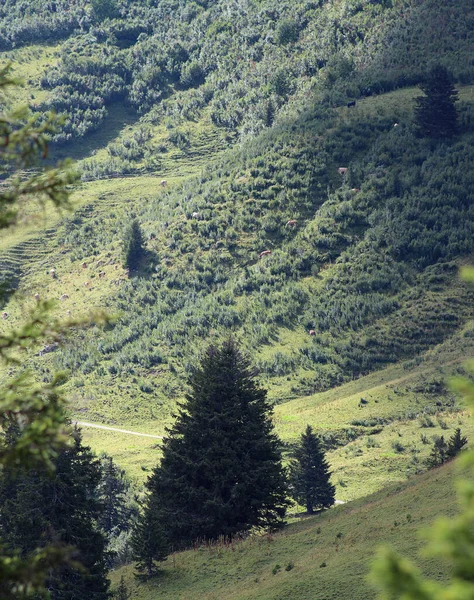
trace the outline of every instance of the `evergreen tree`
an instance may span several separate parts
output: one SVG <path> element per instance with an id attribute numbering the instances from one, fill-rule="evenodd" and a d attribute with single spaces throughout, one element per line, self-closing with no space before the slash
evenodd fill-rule
<path id="1" fill-rule="evenodd" d="M 72 556 L 75 562 L 66 562 L 51 569 L 47 577 L 46 586 L 52 600 L 105 600 L 109 598 L 105 562 L 105 539 L 98 529 L 97 524 L 102 508 L 96 497 L 96 489 L 100 479 L 99 464 L 89 448 L 82 445 L 80 432 L 76 428 L 72 436 L 72 443 L 59 452 L 54 462 L 54 473 L 38 467 L 18 474 L 13 466 L 4 468 L 0 477 L 0 536 L 4 545 L 9 551 L 18 553 L 22 558 L 27 559 L 34 555 L 37 549 L 53 544 L 74 549 Z"/>
<path id="2" fill-rule="evenodd" d="M 125 265 L 130 271 L 134 271 L 138 269 L 141 261 L 146 254 L 144 238 L 138 221 L 134 219 L 126 230 L 124 244 L 124 253 Z"/>
<path id="3" fill-rule="evenodd" d="M 110 456 L 105 454 L 100 457 L 100 464 L 101 478 L 97 488 L 97 496 L 103 507 L 103 510 L 99 520 L 99 527 L 108 535 L 115 535 L 122 531 L 126 531 L 130 529 L 132 521 L 137 515 L 138 510 L 131 489 L 130 483 L 125 474 L 124 470 L 120 469 Z"/>
<path id="4" fill-rule="evenodd" d="M 439 466 L 443 464 L 447 459 L 447 445 L 443 435 L 440 437 L 435 439 L 431 452 L 429 456 L 426 460 L 426 465 L 430 468 L 434 468 Z"/>
<path id="5" fill-rule="evenodd" d="M 462 436 L 460 428 L 457 428 L 452 436 L 449 440 L 447 446 L 446 455 L 447 459 L 451 459 L 457 456 L 468 442 L 468 437 Z"/>
<path id="6" fill-rule="evenodd" d="M 162 462 L 154 471 L 147 484 L 150 495 L 145 511 L 145 519 L 153 511 L 166 530 L 170 544 L 175 547 L 186 547 L 198 539 L 214 540 L 222 536 L 230 537 L 254 527 L 275 527 L 280 525 L 287 508 L 285 477 L 281 462 L 280 444 L 274 433 L 265 391 L 257 385 L 254 373 L 233 342 L 229 340 L 219 348 L 212 346 L 207 350 L 200 368 L 190 380 L 191 393 L 187 397 L 187 403 L 180 408 L 175 424 L 164 441 Z"/>
<path id="7" fill-rule="evenodd" d="M 130 561 L 131 557 L 131 538 L 132 528 L 138 515 L 138 506 L 129 482 L 123 470 L 119 468 L 110 456 L 105 454 L 100 457 L 101 478 L 97 490 L 97 497 L 103 508 L 98 524 L 100 529 L 105 535 L 108 541 L 107 550 L 107 566 L 111 568 Z"/>
<path id="8" fill-rule="evenodd" d="M 451 81 L 448 71 L 443 67 L 439 65 L 431 69 L 424 82 L 419 86 L 425 95 L 416 98 L 415 119 L 417 127 L 421 135 L 436 138 L 449 137 L 455 134 L 457 129 L 457 112 L 455 104 L 458 94 Z"/>
<path id="9" fill-rule="evenodd" d="M 117 600 L 128 600 L 131 598 L 131 594 L 128 591 L 123 575 L 122 574 L 120 581 L 119 587 L 118 587 L 116 592 L 114 595 L 114 599 Z"/>
<path id="10" fill-rule="evenodd" d="M 157 574 L 158 570 L 158 563 L 166 560 L 169 552 L 169 543 L 164 531 L 165 523 L 161 522 L 160 507 L 156 505 L 156 498 L 152 497 L 148 500 L 132 534 L 131 542 L 132 548 L 132 556 L 136 563 L 136 568 L 139 573 L 145 573 L 146 577 L 151 577 Z"/>
<path id="11" fill-rule="evenodd" d="M 305 505 L 308 513 L 312 514 L 315 508 L 319 509 L 333 506 L 335 499 L 335 487 L 331 484 L 329 467 L 318 437 L 313 432 L 309 424 L 301 437 L 300 443 L 295 451 L 290 470 L 290 486 L 292 497 L 301 504 Z"/>

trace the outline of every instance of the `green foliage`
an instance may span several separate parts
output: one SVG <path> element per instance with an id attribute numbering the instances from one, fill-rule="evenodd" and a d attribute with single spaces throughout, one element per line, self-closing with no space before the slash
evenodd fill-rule
<path id="1" fill-rule="evenodd" d="M 460 428 L 456 428 L 455 432 L 451 437 L 448 442 L 447 449 L 447 455 L 449 459 L 455 458 L 468 443 L 467 437 L 462 435 Z"/>
<path id="2" fill-rule="evenodd" d="M 0 177 L 6 180 L 0 191 L 0 230 L 9 226 L 15 221 L 17 214 L 16 206 L 19 200 L 23 201 L 33 198 L 42 205 L 46 199 L 53 202 L 56 207 L 67 207 L 68 193 L 68 185 L 77 180 L 78 174 L 72 171 L 68 163 L 60 164 L 55 168 L 48 168 L 27 176 L 19 169 L 30 169 L 38 164 L 40 158 L 47 158 L 49 136 L 56 130 L 60 122 L 52 113 L 41 116 L 31 114 L 27 107 L 22 107 L 0 114 Z M 18 81 L 11 77 L 11 66 L 8 64 L 0 69 L 0 97 L 1 101 L 8 87 L 18 85 Z"/>
<path id="3" fill-rule="evenodd" d="M 144 519 L 156 518 L 165 529 L 171 547 L 183 547 L 199 540 L 215 540 L 222 536 L 231 538 L 254 527 L 271 528 L 279 527 L 286 510 L 285 482 L 279 445 L 269 417 L 270 408 L 266 400 L 266 392 L 258 386 L 248 361 L 241 355 L 234 342 L 228 341 L 218 348 L 212 346 L 207 350 L 200 367 L 190 379 L 191 392 L 187 397 L 187 402 L 179 410 L 177 419 L 164 441 L 162 461 L 148 481 L 149 498 L 144 515 Z"/>
<path id="4" fill-rule="evenodd" d="M 115 0 L 92 0 L 91 4 L 93 11 L 95 19 L 100 23 L 107 18 L 112 18 L 117 16 L 118 12 L 117 8 L 117 4 Z"/>
<path id="5" fill-rule="evenodd" d="M 434 67 L 427 75 L 424 82 L 420 86 L 425 95 L 416 99 L 415 116 L 415 121 L 421 135 L 437 138 L 444 138 L 453 136 L 457 131 L 458 127 L 457 122 L 458 116 L 455 103 L 458 98 L 458 94 L 452 82 L 452 79 L 446 68 L 439 65 Z"/>
<path id="6" fill-rule="evenodd" d="M 470 21 L 464 17 L 472 7 L 472 1 L 451 0 L 441 5 L 433 0 L 414 6 L 407 0 L 398 3 L 363 0 L 356 5 L 332 1 L 314 3 L 289 0 L 250 3 L 245 11 L 222 0 L 210 3 L 177 3 L 173 0 L 133 3 L 110 0 L 95 0 L 90 7 L 74 0 L 58 0 L 54 3 L 26 0 L 20 5 L 13 0 L 5 0 L 0 10 L 0 48 L 5 50 L 36 41 L 67 39 L 58 67 L 50 68 L 43 79 L 43 87 L 52 93 L 46 104 L 67 115 L 68 119 L 57 140 L 67 141 L 102 127 L 109 111 L 117 101 L 131 104 L 140 114 L 161 109 L 164 99 L 174 96 L 176 82 L 189 91 L 206 81 L 200 108 L 209 107 L 213 124 L 254 134 L 265 126 L 266 105 L 276 86 L 278 100 L 277 115 L 282 121 L 308 93 L 321 103 L 344 105 L 349 97 L 374 94 L 417 83 L 434 61 L 446 63 L 458 81 L 466 83 L 474 78 L 469 45 Z M 172 113 L 187 118 L 184 103 L 178 101 Z M 281 71 L 279 79 L 275 80 L 276 71 Z"/>
<path id="7" fill-rule="evenodd" d="M 107 550 L 107 566 L 112 567 L 129 562 L 131 557 L 131 538 L 132 528 L 138 513 L 138 506 L 133 494 L 130 483 L 123 470 L 118 467 L 110 456 L 102 455 L 99 463 L 101 474 L 101 478 L 97 487 L 96 496 L 102 507 L 102 511 L 98 523 L 99 528 L 105 535 L 108 541 Z"/>
<path id="8" fill-rule="evenodd" d="M 335 488 L 330 482 L 330 475 L 329 466 L 325 457 L 319 438 L 313 433 L 312 428 L 308 425 L 305 432 L 301 436 L 298 447 L 294 450 L 293 459 L 290 466 L 290 492 L 293 498 L 301 504 L 305 505 L 308 513 L 312 514 L 315 509 L 327 508 L 334 504 L 335 496 Z"/>
<path id="9" fill-rule="evenodd" d="M 146 500 L 141 513 L 134 528 L 131 540 L 132 552 L 132 556 L 139 576 L 143 575 L 149 578 L 157 574 L 159 571 L 157 563 L 165 561 L 170 551 L 167 530 L 167 523 L 161 519 L 161 508 L 157 503 L 157 499 L 151 495 Z"/>
<path id="10" fill-rule="evenodd" d="M 398 556 L 392 549 L 382 550 L 373 566 L 372 579 L 381 591 L 381 598 L 403 598 L 415 600 L 440 600 L 446 598 L 471 598 L 474 594 L 473 576 L 474 554 L 474 487 L 472 480 L 474 461 L 474 450 L 469 450 L 462 459 L 472 479 L 459 481 L 458 488 L 461 511 L 459 516 L 451 520 L 446 519 L 440 520 L 432 526 L 429 536 L 429 544 L 426 552 L 433 556 L 439 556 L 448 561 L 450 565 L 451 577 L 448 585 L 425 579 L 412 563 Z M 462 392 L 471 409 L 474 407 L 474 382 L 466 378 L 459 378 L 454 381 L 455 388 Z M 453 436 L 451 448 L 462 443 L 460 450 L 465 443 L 459 431 Z M 440 441 L 437 447 L 438 453 L 437 457 L 441 457 L 446 450 L 446 444 Z"/>
<path id="11" fill-rule="evenodd" d="M 427 466 L 430 468 L 434 468 L 439 466 L 445 462 L 447 458 L 447 445 L 443 435 L 435 439 L 430 455 L 426 462 Z"/>
<path id="12" fill-rule="evenodd" d="M 123 576 L 122 574 L 118 588 L 114 595 L 114 600 L 130 600 L 131 596 L 131 593 L 129 593 Z"/>
<path id="13" fill-rule="evenodd" d="M 146 254 L 143 236 L 138 220 L 134 219 L 127 228 L 124 237 L 124 261 L 125 267 L 131 271 L 135 271 L 139 269 L 142 260 Z"/>
<path id="14" fill-rule="evenodd" d="M 445 462 L 454 458 L 457 456 L 468 442 L 467 437 L 462 436 L 460 428 L 456 428 L 455 432 L 450 439 L 446 442 L 443 436 L 435 438 L 433 446 L 430 455 L 426 461 L 427 466 L 430 468 L 438 467 Z"/>
<path id="15" fill-rule="evenodd" d="M 102 507 L 95 495 L 100 478 L 99 464 L 88 447 L 82 445 L 80 433 L 77 429 L 73 432 L 71 445 L 60 450 L 53 462 L 54 472 L 42 467 L 18 472 L 15 467 L 7 466 L 2 471 L 0 481 L 0 529 L 2 542 L 9 552 L 16 553 L 27 561 L 34 560 L 40 549 L 52 547 L 74 550 L 70 560 L 54 565 L 48 571 L 46 583 L 51 599 L 85 600 L 91 597 L 105 600 L 109 597 L 105 563 L 105 539 L 97 527 Z M 6 445 L 14 444 L 21 431 L 19 426 L 11 426 L 4 435 Z"/>
<path id="16" fill-rule="evenodd" d="M 277 42 L 281 45 L 285 45 L 292 42 L 297 42 L 299 35 L 298 27 L 296 22 L 290 19 L 286 19 L 279 22 L 277 30 Z"/>

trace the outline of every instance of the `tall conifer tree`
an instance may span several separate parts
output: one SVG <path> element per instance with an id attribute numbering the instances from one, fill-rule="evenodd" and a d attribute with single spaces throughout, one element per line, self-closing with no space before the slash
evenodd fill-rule
<path id="1" fill-rule="evenodd" d="M 301 504 L 305 505 L 308 513 L 312 514 L 315 508 L 319 509 L 333 506 L 335 498 L 335 489 L 330 480 L 330 471 L 318 438 L 313 432 L 309 424 L 301 437 L 300 443 L 294 453 L 294 458 L 291 464 L 290 473 L 291 492 L 294 499 Z"/>
<path id="2" fill-rule="evenodd" d="M 271 410 L 266 398 L 266 391 L 258 387 L 253 370 L 231 340 L 218 347 L 211 346 L 206 352 L 200 368 L 191 379 L 191 390 L 163 444 L 163 459 L 148 481 L 149 499 L 144 515 L 145 520 L 152 511 L 166 529 L 170 544 L 176 548 L 185 547 L 200 539 L 213 540 L 221 536 L 232 537 L 253 527 L 275 527 L 280 525 L 287 506 L 285 477 L 281 462 L 280 444 L 274 432 L 270 416 Z"/>
<path id="3" fill-rule="evenodd" d="M 137 270 L 143 257 L 146 255 L 145 247 L 145 243 L 139 222 L 135 218 L 126 230 L 124 244 L 124 250 L 125 266 L 132 271 Z"/>
<path id="4" fill-rule="evenodd" d="M 52 600 L 105 600 L 109 598 L 104 551 L 106 541 L 96 525 L 103 506 L 96 500 L 96 489 L 101 476 L 98 462 L 89 448 L 82 445 L 80 432 L 75 429 L 71 446 L 62 449 L 54 460 L 55 472 L 39 468 L 19 473 L 12 467 L 5 467 L 0 475 L 0 538 L 7 549 L 18 553 L 24 558 L 28 558 L 39 548 L 52 544 L 75 548 L 72 557 L 80 566 L 65 562 L 50 571 L 46 586 Z"/>
<path id="5" fill-rule="evenodd" d="M 457 130 L 457 112 L 455 103 L 458 98 L 458 94 L 452 82 L 448 71 L 443 67 L 439 65 L 433 68 L 428 74 L 424 81 L 420 86 L 425 95 L 416 98 L 415 117 L 416 123 L 420 133 L 424 136 L 439 138 L 449 137 L 455 134 Z"/>

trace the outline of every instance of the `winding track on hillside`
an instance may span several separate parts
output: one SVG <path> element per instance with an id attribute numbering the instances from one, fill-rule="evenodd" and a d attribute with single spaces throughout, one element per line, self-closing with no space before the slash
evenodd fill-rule
<path id="1" fill-rule="evenodd" d="M 78 421 L 73 421 L 74 425 L 81 427 L 90 427 L 94 428 L 122 433 L 132 435 L 151 438 L 158 439 L 164 439 L 164 436 L 155 435 L 142 433 L 123 429 L 115 428 L 107 426 L 86 422 Z"/>
<path id="2" fill-rule="evenodd" d="M 379 385 L 389 386 L 404 382 L 412 378 L 417 375 L 423 375 L 439 369 L 443 367 L 449 366 L 466 360 L 466 356 L 461 358 L 457 358 L 446 362 L 439 365 L 433 366 L 423 370 L 414 372 L 398 378 L 383 382 Z M 129 430 L 102 425 L 88 422 L 74 421 L 74 424 L 80 427 L 89 427 L 104 430 L 117 432 L 132 435 L 157 439 L 164 439 L 164 436 L 155 435 L 137 432 Z"/>

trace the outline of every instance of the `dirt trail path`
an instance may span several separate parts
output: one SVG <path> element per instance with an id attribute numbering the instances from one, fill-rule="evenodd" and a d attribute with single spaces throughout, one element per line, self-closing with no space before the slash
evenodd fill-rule
<path id="1" fill-rule="evenodd" d="M 157 439 L 164 439 L 164 436 L 154 435 L 137 432 L 132 431 L 123 429 L 116 428 L 87 422 L 75 421 L 74 420 L 74 424 L 80 427 L 90 427 L 94 428 L 122 433 L 132 435 Z"/>

